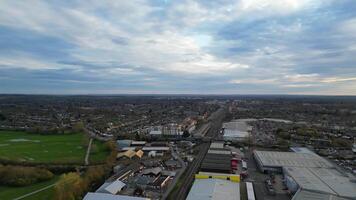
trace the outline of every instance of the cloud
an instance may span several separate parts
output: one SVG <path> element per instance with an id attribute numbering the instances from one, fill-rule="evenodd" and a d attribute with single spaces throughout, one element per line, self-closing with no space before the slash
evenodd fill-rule
<path id="1" fill-rule="evenodd" d="M 62 93 L 84 90 L 90 85 L 95 88 L 87 92 L 103 93 L 107 91 L 115 92 L 144 91 L 158 93 L 162 92 L 191 93 L 203 91 L 209 93 L 294 93 L 322 91 L 329 94 L 340 90 L 351 91 L 353 86 L 348 85 L 356 76 L 356 61 L 354 56 L 356 52 L 355 8 L 356 4 L 353 0 L 334 1 L 329 0 L 240 0 L 192 1 L 188 0 L 176 1 L 150 1 L 142 0 L 101 2 L 92 0 L 86 1 L 14 1 L 6 0 L 0 2 L 0 70 L 2 74 L 0 84 L 7 85 L 6 89 L 0 87 L 0 92 L 22 91 L 51 92 L 51 87 L 59 88 Z M 18 87 L 26 81 L 34 83 L 25 88 Z M 15 70 L 22 70 L 17 76 Z M 42 86 L 49 81 L 49 86 Z"/>

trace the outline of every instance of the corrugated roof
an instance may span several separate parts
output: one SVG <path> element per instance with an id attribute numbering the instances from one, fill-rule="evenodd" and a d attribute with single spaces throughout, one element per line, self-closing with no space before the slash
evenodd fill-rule
<path id="1" fill-rule="evenodd" d="M 121 191 L 123 187 L 125 187 L 126 184 L 119 180 L 117 180 L 113 182 L 108 185 L 105 189 L 107 191 L 111 193 L 112 194 L 116 194 L 120 191 Z"/>

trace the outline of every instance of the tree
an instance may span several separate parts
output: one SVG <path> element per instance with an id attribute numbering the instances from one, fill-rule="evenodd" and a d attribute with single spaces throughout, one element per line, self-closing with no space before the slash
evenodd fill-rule
<path id="1" fill-rule="evenodd" d="M 82 132 L 84 132 L 84 123 L 80 121 L 80 122 L 75 123 L 73 126 L 73 131 L 77 133 Z"/>
<path id="2" fill-rule="evenodd" d="M 87 188 L 87 186 L 80 176 L 79 173 L 71 172 L 61 176 L 54 188 L 54 196 L 56 200 L 74 200 L 79 198 L 84 192 Z"/>
<path id="3" fill-rule="evenodd" d="M 14 186 L 24 186 L 33 184 L 39 182 L 45 181 L 50 179 L 53 178 L 53 174 L 49 171 L 45 169 L 33 167 L 11 166 L 0 166 L 0 183 L 1 185 Z"/>
<path id="4" fill-rule="evenodd" d="M 0 121 L 2 121 L 6 120 L 5 114 L 4 116 L 1 112 L 0 114 Z"/>

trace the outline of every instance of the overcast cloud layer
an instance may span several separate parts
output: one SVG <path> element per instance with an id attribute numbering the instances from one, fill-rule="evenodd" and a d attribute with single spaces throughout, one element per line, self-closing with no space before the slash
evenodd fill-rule
<path id="1" fill-rule="evenodd" d="M 30 1 L 2 0 L 0 4 L 0 93 L 69 94 L 169 93 L 228 94 L 309 94 L 356 95 L 356 0 L 220 0 L 214 1 L 170 0 L 54 1 Z"/>

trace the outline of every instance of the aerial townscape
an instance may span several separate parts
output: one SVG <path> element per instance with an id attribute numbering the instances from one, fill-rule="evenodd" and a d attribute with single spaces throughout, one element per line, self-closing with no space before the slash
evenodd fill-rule
<path id="1" fill-rule="evenodd" d="M 228 200 L 277 199 L 287 200 L 332 199 L 344 200 L 356 198 L 356 97 L 296 96 L 205 96 L 194 95 L 82 96 L 16 95 L 0 95 L 0 102 L 0 185 L 0 199 L 51 199 L 118 200 L 163 199 L 181 200 L 222 199 Z"/>
<path id="2" fill-rule="evenodd" d="M 0 200 L 356 200 L 356 0 L 0 0 Z"/>

